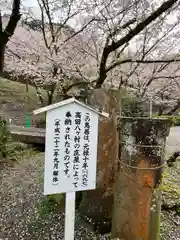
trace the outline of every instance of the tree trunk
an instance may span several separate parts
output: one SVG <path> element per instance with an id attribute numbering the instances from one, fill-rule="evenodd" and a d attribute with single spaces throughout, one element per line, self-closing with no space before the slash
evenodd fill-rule
<path id="1" fill-rule="evenodd" d="M 44 100 L 41 94 L 41 90 L 37 88 L 39 87 L 35 86 L 37 97 L 38 97 L 40 102 L 43 107 L 44 103 Z"/>
<path id="2" fill-rule="evenodd" d="M 47 90 L 48 100 L 48 105 L 51 105 L 53 102 L 54 95 L 56 88 L 56 84 L 53 84 L 51 87 L 51 89 Z"/>
<path id="3" fill-rule="evenodd" d="M 29 86 L 27 81 L 26 83 L 26 90 L 27 94 L 29 90 Z"/>
<path id="4" fill-rule="evenodd" d="M 48 105 L 51 105 L 53 101 L 53 92 L 48 90 L 47 92 L 48 98 Z"/>
<path id="5" fill-rule="evenodd" d="M 0 72 L 3 72 L 4 66 L 4 59 L 5 49 L 5 45 L 0 43 Z"/>
<path id="6" fill-rule="evenodd" d="M 150 119 L 139 119 L 134 117 L 121 119 L 121 154 L 120 163 L 121 167 L 117 177 L 115 186 L 112 228 L 112 238 L 118 238 L 128 240 L 155 240 L 159 239 L 159 227 L 160 221 L 159 217 L 160 213 L 160 191 L 158 187 L 161 181 L 162 165 L 164 162 L 163 158 L 164 156 L 164 149 L 166 138 L 169 132 L 169 124 L 166 120 Z"/>

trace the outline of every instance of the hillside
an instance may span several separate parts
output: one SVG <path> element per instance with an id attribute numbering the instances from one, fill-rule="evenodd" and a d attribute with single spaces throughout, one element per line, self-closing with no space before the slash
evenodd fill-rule
<path id="1" fill-rule="evenodd" d="M 26 86 L 23 84 L 16 82 L 10 81 L 6 79 L 0 78 L 0 107 L 1 105 L 0 111 L 0 115 L 4 117 L 8 120 L 10 118 L 12 119 L 12 123 L 18 125 L 24 125 L 28 114 L 32 114 L 32 111 L 37 108 L 40 107 L 40 103 L 37 96 L 35 88 L 31 86 L 28 87 L 28 92 L 26 92 Z M 45 98 L 46 96 L 46 92 L 42 90 L 42 94 Z"/>

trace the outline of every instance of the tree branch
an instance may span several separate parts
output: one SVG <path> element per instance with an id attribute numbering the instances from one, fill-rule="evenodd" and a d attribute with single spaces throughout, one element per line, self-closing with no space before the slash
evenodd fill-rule
<path id="1" fill-rule="evenodd" d="M 100 68 L 99 77 L 96 83 L 96 87 L 99 88 L 100 88 L 107 76 L 106 65 L 107 59 L 109 55 L 108 48 L 109 38 L 107 38 L 105 46 L 103 52 L 101 59 Z"/>
<path id="2" fill-rule="evenodd" d="M 177 111 L 180 107 L 180 100 L 178 100 L 176 104 L 173 108 L 173 109 L 170 110 L 167 114 L 167 115 L 171 115 Z"/>
<path id="3" fill-rule="evenodd" d="M 0 13 L 0 35 L 2 32 L 2 19 L 1 10 Z"/>
<path id="4" fill-rule="evenodd" d="M 65 43 L 76 36 L 77 35 L 85 30 L 93 21 L 98 20 L 93 18 L 89 21 L 89 22 L 85 24 L 82 28 L 66 39 L 64 42 Z"/>
<path id="5" fill-rule="evenodd" d="M 146 92 L 146 91 L 150 85 L 154 80 L 163 79 L 171 79 L 175 80 L 176 78 L 180 78 L 180 76 L 158 76 L 154 77 L 152 76 L 147 82 L 147 84 L 146 82 L 144 88 L 143 86 L 143 90 L 141 96 L 141 97 L 145 97 L 144 96 Z M 162 89 L 161 90 L 162 92 Z"/>
<path id="6" fill-rule="evenodd" d="M 129 63 L 138 63 L 145 64 L 160 63 L 167 63 L 180 62 L 180 59 L 171 59 L 167 60 L 169 59 L 165 60 L 139 60 L 127 59 L 123 59 L 125 60 L 121 60 L 117 61 L 106 68 L 106 73 L 113 69 L 114 68 L 122 64 Z"/>
<path id="7" fill-rule="evenodd" d="M 13 35 L 18 22 L 20 19 L 21 18 L 20 9 L 21 0 L 14 0 L 13 3 L 11 15 L 7 25 L 3 33 L 4 33 L 4 37 L 3 41 L 5 45 L 6 44 L 11 36 Z"/>
<path id="8" fill-rule="evenodd" d="M 51 33 L 52 43 L 55 43 L 55 37 L 54 26 L 52 20 L 50 9 L 49 2 L 45 0 L 41 0 L 43 6 L 48 19 L 49 28 Z"/>
<path id="9" fill-rule="evenodd" d="M 124 24 L 119 28 L 115 28 L 113 32 L 114 33 L 110 33 L 110 37 L 112 37 L 121 31 L 121 29 L 124 29 L 128 27 L 132 24 L 136 22 L 136 18 L 134 18 L 130 20 Z"/>
<path id="10" fill-rule="evenodd" d="M 125 36 L 118 41 L 114 43 L 109 46 L 108 47 L 109 52 L 111 52 L 115 50 L 121 46 L 125 43 L 130 41 L 132 38 L 138 34 L 147 26 L 153 21 L 157 18 L 163 13 L 173 6 L 179 0 L 169 0 L 165 2 L 159 7 L 159 8 L 143 21 L 140 23 Z"/>
<path id="11" fill-rule="evenodd" d="M 106 78 L 106 64 L 109 54 L 117 49 L 121 46 L 128 42 L 135 36 L 138 34 L 153 21 L 156 19 L 174 5 L 179 0 L 169 0 L 161 4 L 161 6 L 148 17 L 143 21 L 138 24 L 134 29 L 130 30 L 128 34 L 127 34 L 118 41 L 116 42 L 112 42 L 111 45 L 105 46 L 103 51 L 101 61 L 99 74 L 99 78 L 97 79 L 96 86 L 98 88 L 100 88 Z M 109 72 L 111 70 L 110 68 Z"/>
<path id="12" fill-rule="evenodd" d="M 49 47 L 47 39 L 46 37 L 45 26 L 44 11 L 42 6 L 39 0 L 38 0 L 38 4 L 41 12 L 41 24 L 42 24 L 41 28 L 42 32 L 45 45 L 47 49 L 50 49 L 50 45 Z"/>

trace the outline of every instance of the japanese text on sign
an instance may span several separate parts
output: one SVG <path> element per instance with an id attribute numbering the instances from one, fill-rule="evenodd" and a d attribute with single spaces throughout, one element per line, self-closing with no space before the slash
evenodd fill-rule
<path id="1" fill-rule="evenodd" d="M 79 174 L 79 169 L 80 165 L 79 167 L 80 161 L 80 144 L 81 136 L 80 138 L 81 128 L 80 129 L 81 121 L 81 112 L 75 112 L 75 117 L 74 119 L 75 127 L 74 131 L 75 129 L 74 143 L 74 147 L 73 164 L 73 183 L 74 187 L 78 188 Z"/>
<path id="2" fill-rule="evenodd" d="M 97 149 L 98 116 L 95 112 L 75 104 L 68 104 L 70 105 L 47 112 L 47 118 L 46 141 L 45 166 L 45 194 L 49 194 L 74 191 L 81 191 L 95 188 L 96 180 L 96 171 Z"/>
<path id="3" fill-rule="evenodd" d="M 89 154 L 89 150 L 90 152 L 89 145 L 89 141 L 90 125 L 90 118 L 89 113 L 87 113 L 85 114 L 84 133 L 84 138 L 83 153 L 83 157 L 82 174 L 82 186 L 87 186 L 88 184 L 88 170 Z"/>
<path id="4" fill-rule="evenodd" d="M 59 168 L 59 151 L 60 135 L 60 121 L 59 119 L 55 119 L 54 124 L 54 147 L 53 162 L 54 166 L 53 164 L 53 185 L 57 185 L 58 184 Z"/>
<path id="5" fill-rule="evenodd" d="M 71 140 L 70 136 L 72 121 L 72 115 L 70 111 L 68 111 L 67 113 L 66 111 L 64 123 L 65 127 L 65 135 L 64 137 L 65 141 L 64 145 L 65 149 L 64 162 L 64 172 L 67 178 L 68 177 L 69 179 L 70 175 L 70 147 L 71 147 L 70 140 Z"/>

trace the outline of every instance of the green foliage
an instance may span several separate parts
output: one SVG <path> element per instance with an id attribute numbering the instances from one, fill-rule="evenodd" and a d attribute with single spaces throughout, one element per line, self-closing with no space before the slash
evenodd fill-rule
<path id="1" fill-rule="evenodd" d="M 162 203 L 161 222 L 160 226 L 161 236 L 160 240 L 168 240 L 170 239 L 169 234 L 170 233 L 177 230 L 176 218 L 177 217 L 175 216 L 180 214 L 180 207 L 179 203 L 180 195 L 180 177 L 179 173 L 180 165 L 180 161 L 175 164 L 177 165 L 170 168 L 167 165 L 164 169 L 162 182 L 160 186 L 159 187 L 161 191 L 162 189 Z"/>
<path id="2" fill-rule="evenodd" d="M 42 200 L 38 203 L 36 215 L 29 219 L 28 228 L 28 230 L 32 235 L 35 234 L 35 237 L 37 232 L 41 231 L 41 230 L 44 226 L 44 221 L 45 221 L 50 218 L 54 211 L 55 211 L 55 207 L 54 203 L 50 201 L 46 198 Z"/>
<path id="3" fill-rule="evenodd" d="M 48 196 L 39 203 L 38 208 L 38 218 L 41 219 L 45 219 L 51 214 L 54 212 L 62 212 L 60 211 L 64 210 L 65 204 L 65 194 L 53 194 Z"/>
<path id="4" fill-rule="evenodd" d="M 180 116 L 175 116 L 171 115 L 173 116 L 169 116 L 170 121 L 171 121 L 173 126 L 180 126 Z"/>
<path id="5" fill-rule="evenodd" d="M 29 152 L 30 155 L 32 155 L 33 149 L 29 149 L 28 146 L 29 145 L 23 144 L 25 143 L 11 141 L 11 138 L 7 145 L 8 160 L 18 161 L 21 160 L 22 157 Z"/>
<path id="6" fill-rule="evenodd" d="M 176 206 L 176 213 L 179 217 L 180 215 L 180 205 Z"/>
<path id="7" fill-rule="evenodd" d="M 65 207 L 65 195 L 64 193 L 60 193 L 58 194 L 48 195 L 48 201 L 52 202 L 56 207 L 55 211 L 56 210 L 58 212 L 60 212 L 64 211 Z"/>
<path id="8" fill-rule="evenodd" d="M 171 116 L 167 115 L 160 115 L 162 116 L 153 115 L 153 118 L 157 118 L 164 119 L 170 120 L 169 121 L 171 124 L 171 126 L 180 126 L 180 116 L 174 115 L 169 115 Z"/>
<path id="9" fill-rule="evenodd" d="M 162 183 L 160 187 L 162 191 L 162 195 L 163 203 L 164 204 L 170 208 L 171 208 L 176 205 L 179 201 L 180 197 L 180 187 L 179 182 L 180 178 L 177 170 L 180 166 L 180 163 L 178 163 L 177 162 L 176 167 L 170 167 L 172 168 L 166 167 L 165 167 L 163 175 Z"/>
<path id="10" fill-rule="evenodd" d="M 0 158 L 3 159 L 1 158 L 6 158 L 8 154 L 8 147 L 7 147 L 10 137 L 10 133 L 9 133 L 7 125 L 5 120 L 3 120 L 0 116 Z"/>
<path id="11" fill-rule="evenodd" d="M 130 97 L 123 98 L 121 102 L 122 111 L 122 115 L 128 117 L 146 117 L 150 115 L 150 105 L 149 101 L 143 100 L 136 97 L 128 96 Z"/>
<path id="12" fill-rule="evenodd" d="M 27 148 L 27 145 L 23 143 L 19 142 L 16 142 L 12 141 L 10 133 L 8 129 L 8 127 L 5 120 L 3 120 L 0 116 L 0 161 L 9 160 L 16 160 L 24 153 Z"/>
<path id="13" fill-rule="evenodd" d="M 64 194 L 52 194 L 54 195 L 49 195 L 48 198 L 49 200 L 54 202 L 58 204 L 62 203 L 61 202 L 64 198 L 65 197 Z"/>
<path id="14" fill-rule="evenodd" d="M 39 118 L 40 119 L 36 121 L 36 127 L 39 128 L 46 128 L 46 115 L 45 114 L 43 115 Z"/>
<path id="15" fill-rule="evenodd" d="M 49 200 L 50 199 L 43 199 L 45 200 L 41 201 L 38 207 L 39 218 L 40 217 L 42 219 L 46 218 L 49 214 L 55 210 L 55 206 L 54 202 Z"/>
<path id="16" fill-rule="evenodd" d="M 144 100 L 134 96 L 128 96 L 130 97 L 123 98 L 122 101 L 122 114 L 123 116 L 132 117 L 149 117 L 150 115 L 150 103 L 149 101 L 144 99 Z M 180 126 L 180 116 L 174 115 L 163 115 L 153 114 L 152 117 L 155 118 L 170 120 L 169 121 L 172 126 Z"/>
<path id="17" fill-rule="evenodd" d="M 41 105 L 41 104 L 37 95 L 36 90 L 33 86 L 29 86 L 29 89 L 27 93 L 25 84 L 20 83 L 18 82 L 12 81 L 2 78 L 0 78 L 0 104 L 10 104 L 10 106 L 15 106 L 20 108 L 21 113 L 24 112 L 27 117 L 27 112 L 32 112 L 32 110 L 36 109 L 42 106 Z M 47 101 L 47 97 L 46 92 L 45 90 L 41 89 L 41 93 L 46 102 Z"/>

